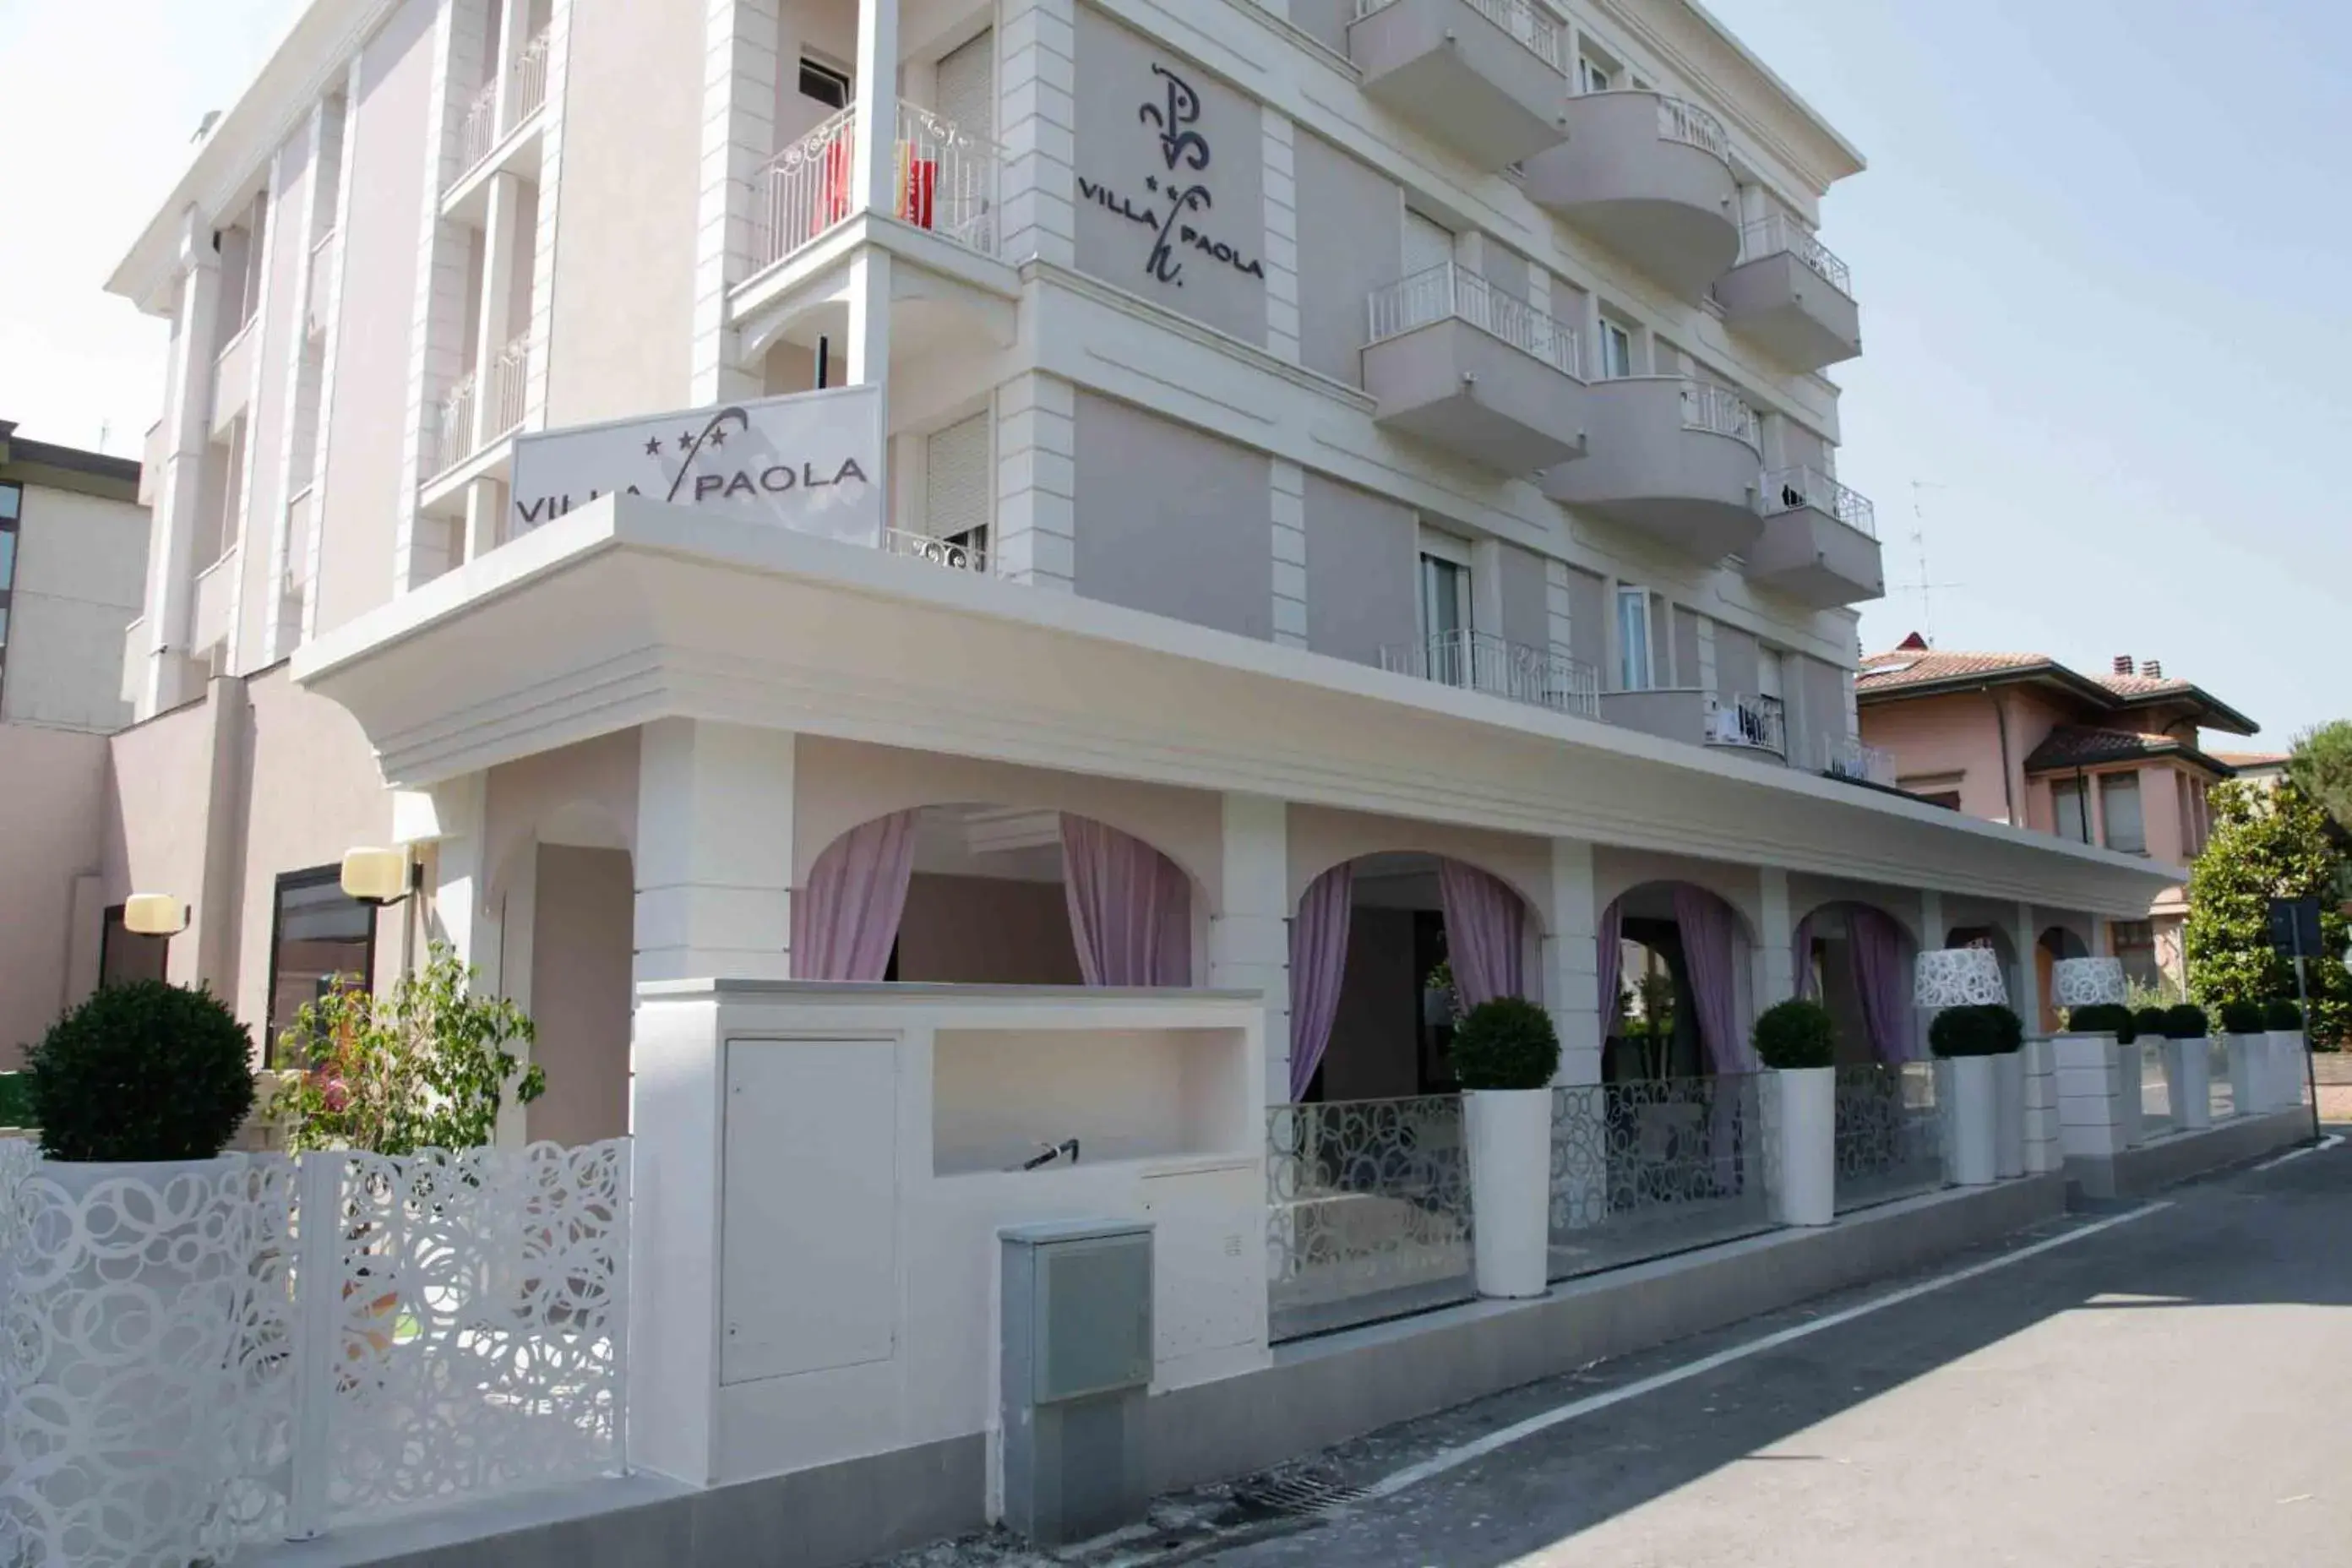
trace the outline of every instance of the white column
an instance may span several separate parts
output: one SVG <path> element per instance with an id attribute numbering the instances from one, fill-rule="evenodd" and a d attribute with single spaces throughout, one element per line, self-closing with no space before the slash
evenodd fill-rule
<path id="1" fill-rule="evenodd" d="M 1471 551 L 1471 625 L 1475 633 L 1501 637 L 1503 626 L 1501 588 L 1502 568 L 1501 546 L 1498 541 L 1482 538 L 1473 542 Z M 1475 670 L 1477 660 L 1472 659 L 1472 666 Z"/>
<path id="2" fill-rule="evenodd" d="M 635 873 L 635 980 L 709 977 L 788 978 L 794 789 L 794 736 L 790 732 L 685 719 L 663 719 L 642 729 Z"/>
<path id="3" fill-rule="evenodd" d="M 484 80 L 495 80 L 496 136 L 501 137 L 517 124 L 514 94 L 519 84 L 513 68 L 529 39 L 530 0 L 490 0 L 500 16 L 495 53 L 483 62 Z"/>
<path id="4" fill-rule="evenodd" d="M 1288 1101 L 1290 1023 L 1288 872 L 1286 802 L 1269 797 L 1228 794 L 1222 799 L 1221 906 L 1210 917 L 1208 984 L 1213 988 L 1261 992 L 1267 1014 L 1265 1047 L 1267 1103 L 1277 1104 Z"/>
<path id="5" fill-rule="evenodd" d="M 211 228 L 193 206 L 184 216 L 176 260 L 179 279 L 166 396 L 164 465 L 155 504 L 144 615 L 147 625 L 148 665 L 142 673 L 137 713 L 143 719 L 189 700 L 198 685 L 185 651 L 193 606 L 194 537 L 200 526 L 204 468 L 208 447 L 212 375 L 217 345 L 218 258 L 212 247 Z"/>
<path id="6" fill-rule="evenodd" d="M 487 773 L 476 773 L 435 785 L 429 791 L 396 791 L 394 799 L 394 840 L 432 852 L 425 929 L 427 941 L 446 943 L 459 962 L 474 971 L 470 988 L 477 994 L 510 996 L 528 1007 L 527 989 L 520 997 L 510 986 L 503 912 L 490 889 L 487 837 Z M 520 1148 L 526 1140 L 524 1107 L 510 1100 L 502 1108 L 495 1134 L 499 1147 Z M 528 1044 L 518 1048 L 524 1066 L 530 1060 Z M 402 909 L 393 912 L 408 919 L 411 911 Z M 421 966 L 425 954 L 420 951 L 414 960 Z M 520 960 L 528 970 L 528 945 Z"/>
<path id="7" fill-rule="evenodd" d="M 339 354 L 341 342 L 341 303 L 349 255 L 350 215 L 353 200 L 352 174 L 358 139 L 350 122 L 350 105 L 357 101 L 363 80 L 362 58 L 354 57 L 345 74 L 345 90 L 337 117 L 338 169 L 334 224 L 336 238 L 329 270 L 329 299 L 318 392 L 318 411 L 311 471 L 311 497 L 304 539 L 289 539 L 289 552 L 299 552 L 306 573 L 300 608 L 300 638 L 304 641 L 316 635 L 319 596 L 317 581 L 323 552 L 329 488 L 328 484 Z"/>
<path id="8" fill-rule="evenodd" d="M 872 477 L 887 497 L 891 492 L 888 473 L 893 458 L 890 438 L 888 369 L 891 335 L 892 256 L 878 247 L 868 246 L 858 250 L 849 261 L 848 327 L 845 346 L 845 384 L 872 385 L 880 389 L 885 440 L 878 458 L 882 470 Z"/>
<path id="9" fill-rule="evenodd" d="M 781 70 L 778 15 L 773 5 L 745 0 L 708 0 L 692 355 L 692 401 L 701 404 L 755 397 L 762 391 L 757 373 L 738 363 L 739 336 L 729 324 L 727 289 L 749 274 L 752 185 L 774 142 L 776 88 Z"/>
<path id="10" fill-rule="evenodd" d="M 1759 947 L 1755 955 L 1755 994 L 1759 1010 L 1795 995 L 1792 912 L 1786 870 L 1768 866 L 1759 871 L 1760 910 Z"/>
<path id="11" fill-rule="evenodd" d="M 529 358 L 522 429 L 536 430 L 545 428 L 549 363 L 551 358 L 554 263 L 562 170 L 565 89 L 568 69 L 571 0 L 553 0 L 547 33 L 544 98 L 539 134 L 540 160 L 535 237 L 532 255 L 531 319 L 527 324 L 535 351 Z"/>
<path id="12" fill-rule="evenodd" d="M 1300 352 L 1299 284 L 1297 260 L 1294 130 L 1290 118 L 1269 107 L 1262 110 L 1263 198 L 1268 351 L 1283 360 L 1297 362 Z"/>
<path id="13" fill-rule="evenodd" d="M 1002 22 L 999 124 L 1005 151 L 1003 258 L 1016 265 L 1032 258 L 1067 268 L 1075 263 L 1075 0 L 1003 0 L 1000 12 Z"/>
<path id="14" fill-rule="evenodd" d="M 476 363 L 471 368 L 476 380 L 476 450 L 480 450 L 508 427 L 506 377 L 499 365 L 508 344 L 517 331 L 512 309 L 515 275 L 522 260 L 523 235 L 519 231 L 521 178 L 510 170 L 493 174 L 485 188 L 484 258 L 477 320 Z M 467 487 L 464 559 L 478 559 L 499 542 L 505 502 L 505 485 L 485 479 Z"/>
<path id="15" fill-rule="evenodd" d="M 1939 889 L 1921 889 L 1921 925 L 1920 946 L 1922 951 L 1940 950 L 1945 946 L 1948 931 L 1944 915 L 1942 899 Z"/>
<path id="16" fill-rule="evenodd" d="M 853 103 L 856 116 L 853 147 L 853 180 L 862 205 L 883 215 L 896 212 L 898 72 L 899 55 L 899 23 L 898 0 L 860 0 L 857 9 L 857 28 Z"/>
<path id="17" fill-rule="evenodd" d="M 1273 641 L 1302 648 L 1308 645 L 1304 469 L 1297 462 L 1278 457 L 1271 460 L 1270 492 L 1272 546 Z"/>
<path id="18" fill-rule="evenodd" d="M 1601 1082 L 1603 1047 L 1597 943 L 1598 907 L 1594 878 L 1592 845 L 1584 841 L 1555 837 L 1551 842 L 1550 906 L 1541 951 L 1544 998 L 1562 1047 L 1557 1083 L 1587 1084 Z"/>
<path id="19" fill-rule="evenodd" d="M 1016 377 L 1002 385 L 996 396 L 996 575 L 1004 579 L 1068 591 L 1075 581 L 1075 391 L 1068 382 L 1033 372 Z"/>

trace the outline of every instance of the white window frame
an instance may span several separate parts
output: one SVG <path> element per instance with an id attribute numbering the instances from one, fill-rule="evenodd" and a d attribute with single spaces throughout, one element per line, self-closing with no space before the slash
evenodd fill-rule
<path id="1" fill-rule="evenodd" d="M 1604 380 L 1632 378 L 1634 374 L 1634 348 L 1636 329 L 1604 312 L 1600 317 L 1595 341 L 1596 362 L 1596 379 Z M 1611 352 L 1612 342 L 1622 345 L 1622 370 L 1612 368 Z"/>
<path id="2" fill-rule="evenodd" d="M 1651 591 L 1642 585 L 1622 583 L 1617 587 L 1612 624 L 1617 646 L 1615 676 L 1621 691 L 1643 691 L 1658 689 Z M 1626 605 L 1630 599 L 1639 605 L 1639 638 L 1630 640 L 1627 636 Z M 1640 680 L 1634 679 L 1637 660 Z"/>
<path id="3" fill-rule="evenodd" d="M 1419 531 L 1415 577 L 1416 616 L 1424 647 L 1442 633 L 1431 621 L 1430 562 L 1439 563 L 1455 569 L 1455 626 L 1464 634 L 1475 631 L 1473 552 L 1470 542 L 1425 525 Z"/>
<path id="4" fill-rule="evenodd" d="M 833 108 L 827 101 L 805 91 L 802 85 L 802 76 L 812 71 L 824 78 L 839 80 L 842 88 L 844 100 L 842 109 L 855 104 L 855 84 L 853 71 L 811 50 L 804 49 L 800 52 L 794 78 L 794 90 L 811 101 Z"/>

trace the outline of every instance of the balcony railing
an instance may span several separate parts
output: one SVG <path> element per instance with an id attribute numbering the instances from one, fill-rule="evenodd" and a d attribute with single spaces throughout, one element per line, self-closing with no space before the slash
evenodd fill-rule
<path id="1" fill-rule="evenodd" d="M 494 79 L 480 85 L 467 108 L 460 125 L 457 170 L 460 178 L 488 157 L 499 139 L 498 99 L 499 83 Z"/>
<path id="2" fill-rule="evenodd" d="M 516 130 L 544 105 L 551 41 L 549 29 L 543 29 L 527 42 L 506 70 L 503 110 L 500 100 L 500 78 L 495 77 L 482 84 L 469 102 L 460 127 L 456 179 L 462 179 L 488 157 L 503 137 Z"/>
<path id="3" fill-rule="evenodd" d="M 1661 95 L 1658 100 L 1658 132 L 1661 139 L 1696 147 L 1728 163 L 1731 156 L 1727 134 L 1721 121 L 1709 111 L 1685 100 Z"/>
<path id="4" fill-rule="evenodd" d="M 998 192 L 1003 156 L 1002 148 L 920 105 L 901 101 L 897 105 L 895 216 L 983 255 L 995 254 Z M 755 200 L 752 264 L 755 270 L 766 268 L 802 248 L 858 210 L 854 189 L 856 110 L 840 111 L 778 153 L 754 178 Z"/>
<path id="5" fill-rule="evenodd" d="M 953 570 L 967 571 L 984 575 L 989 572 L 983 529 L 974 534 L 952 539 L 943 539 L 914 531 L 887 528 L 882 535 L 885 552 L 921 560 Z"/>
<path id="6" fill-rule="evenodd" d="M 431 458 L 425 468 L 435 475 L 469 458 L 520 425 L 525 408 L 529 376 L 530 345 L 527 332 L 505 343 L 492 359 L 484 375 L 470 372 L 453 384 L 436 406 L 435 422 L 428 431 Z"/>
<path id="7" fill-rule="evenodd" d="M 1826 735 L 1821 741 L 1822 772 L 1830 776 L 1894 787 L 1897 776 L 1893 754 L 1884 748 L 1866 744 L 1849 735 Z"/>
<path id="8" fill-rule="evenodd" d="M 548 63 L 551 46 L 550 31 L 544 28 L 526 43 L 510 69 L 510 87 L 507 121 L 509 131 L 544 106 L 547 89 Z"/>
<path id="9" fill-rule="evenodd" d="M 1705 741 L 1713 745 L 1768 752 L 1786 758 L 1785 710 L 1780 698 L 1745 694 L 1726 694 L 1708 698 L 1705 721 Z"/>
<path id="10" fill-rule="evenodd" d="M 468 371 L 443 393 L 436 407 L 433 425 L 427 430 L 432 457 L 425 466 L 429 473 L 436 473 L 469 458 L 478 446 L 477 415 L 478 383 L 477 375 Z"/>
<path id="11" fill-rule="evenodd" d="M 1562 75 L 1567 75 L 1567 52 L 1565 28 L 1525 0 L 1466 0 L 1467 4 Z M 1357 0 L 1353 15 L 1359 21 L 1389 7 L 1396 0 Z"/>
<path id="12" fill-rule="evenodd" d="M 1875 541 L 1874 506 L 1870 500 L 1827 475 L 1806 465 L 1772 471 L 1765 476 L 1761 495 L 1763 513 L 1768 516 L 1806 508 L 1814 509 Z"/>
<path id="13" fill-rule="evenodd" d="M 1843 294 L 1852 297 L 1851 275 L 1847 265 L 1820 243 L 1816 237 L 1785 214 L 1775 212 L 1766 218 L 1743 226 L 1741 258 L 1743 264 L 1783 252 L 1793 256 Z"/>
<path id="14" fill-rule="evenodd" d="M 1680 399 L 1685 429 L 1706 432 L 1738 439 L 1761 453 L 1761 426 L 1754 408 L 1736 394 L 1712 383 L 1685 379 Z"/>
<path id="15" fill-rule="evenodd" d="M 1561 711 L 1599 718 L 1599 673 L 1591 666 L 1547 648 L 1513 643 L 1496 636 L 1464 630 L 1381 650 L 1383 669 Z"/>
<path id="16" fill-rule="evenodd" d="M 1573 377 L 1580 374 L 1579 340 L 1572 329 L 1454 263 L 1446 261 L 1374 292 L 1369 299 L 1368 346 L 1447 319 L 1458 319 Z"/>
<path id="17" fill-rule="evenodd" d="M 307 307 L 307 330 L 314 334 L 327 326 L 333 291 L 335 250 L 339 232 L 331 227 L 313 243 L 309 263 L 310 274 Z"/>

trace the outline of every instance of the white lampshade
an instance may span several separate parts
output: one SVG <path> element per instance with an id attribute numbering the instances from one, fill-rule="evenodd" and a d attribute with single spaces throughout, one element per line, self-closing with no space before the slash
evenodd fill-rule
<path id="1" fill-rule="evenodd" d="M 1988 948 L 1958 948 L 1923 952 L 1918 955 L 1915 984 L 1915 1005 L 1923 1008 L 1937 1009 L 1976 1005 L 2006 1004 L 2010 999 L 1996 952 Z"/>
<path id="2" fill-rule="evenodd" d="M 159 893 L 134 893 L 127 897 L 122 907 L 122 922 L 125 930 L 134 934 L 168 937 L 184 931 L 188 923 L 188 911 L 181 900 L 173 895 Z"/>
<path id="3" fill-rule="evenodd" d="M 406 897 L 412 889 L 414 863 L 408 847 L 364 847 L 347 851 L 341 862 L 340 882 L 342 891 L 353 899 L 379 904 L 394 903 Z"/>
<path id="4" fill-rule="evenodd" d="M 2052 1001 L 2054 1005 L 2069 1009 L 2097 1005 L 2121 1005 L 2127 997 L 2126 979 L 2121 959 L 2111 957 L 2088 957 L 2062 960 L 2053 963 L 2052 971 Z"/>

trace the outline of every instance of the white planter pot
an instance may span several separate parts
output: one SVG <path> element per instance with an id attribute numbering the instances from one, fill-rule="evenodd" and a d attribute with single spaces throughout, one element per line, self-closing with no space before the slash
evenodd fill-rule
<path id="1" fill-rule="evenodd" d="M 1945 1080 L 1950 1096 L 1947 1125 L 1951 1181 L 1960 1186 L 1985 1186 L 1998 1179 L 1998 1058 L 1979 1056 L 1947 1058 Z"/>
<path id="2" fill-rule="evenodd" d="M 2185 1130 L 2203 1130 L 2211 1127 L 2210 1099 L 2210 1041 L 2204 1037 L 2168 1041 L 2167 1074 L 2175 1124 Z"/>
<path id="3" fill-rule="evenodd" d="M 2303 1105 L 2305 1090 L 2306 1064 L 2304 1036 L 2299 1030 L 2274 1031 L 2268 1034 L 2272 1053 L 2273 1090 L 2270 1109 L 2273 1110 L 2290 1110 Z"/>
<path id="4" fill-rule="evenodd" d="M 1475 1285 L 1482 1297 L 1526 1298 L 1544 1295 L 1548 1284 L 1549 1181 L 1552 1092 L 1548 1089 L 1519 1090 L 1470 1090 L 1462 1094 L 1470 1175 Z"/>
<path id="5" fill-rule="evenodd" d="M 1768 1092 L 1771 1095 L 1771 1125 L 1778 1184 L 1774 1194 L 1775 1217 L 1789 1226 L 1815 1226 L 1830 1225 L 1835 1217 L 1835 1073 L 1834 1068 L 1773 1070 L 1767 1077 Z"/>
<path id="6" fill-rule="evenodd" d="M 2232 1092 L 2233 1114 L 2243 1117 L 2262 1113 L 2264 1080 L 2261 1068 L 2262 1057 L 2267 1050 L 2267 1036 L 2260 1034 L 2225 1036 Z"/>
<path id="7" fill-rule="evenodd" d="M 241 1388 L 240 1319 L 254 1301 L 264 1231 L 249 1184 L 253 1162 L 233 1155 L 203 1162 L 41 1163 L 21 1192 L 38 1205 L 42 1221 L 14 1256 L 13 1301 L 26 1369 L 18 1405 L 63 1422 L 42 1437 L 46 1473 L 18 1482 L 42 1501 L 47 1548 L 68 1562 L 189 1562 L 222 1553 L 220 1490 L 232 1473 Z"/>
<path id="8" fill-rule="evenodd" d="M 2138 1039 L 2132 1043 L 2116 1045 L 2117 1075 L 2116 1123 L 2121 1148 L 2136 1147 L 2145 1141 L 2144 1101 L 2145 1054 L 2151 1043 Z"/>
<path id="9" fill-rule="evenodd" d="M 2025 1173 L 2025 1058 L 2022 1049 L 1994 1057 L 1996 1086 L 1996 1173 L 2002 1179 L 2022 1176 Z"/>

